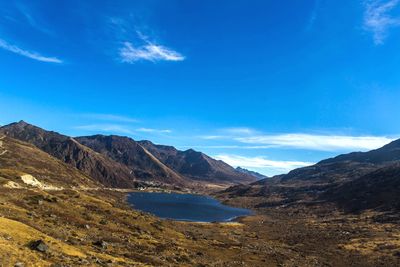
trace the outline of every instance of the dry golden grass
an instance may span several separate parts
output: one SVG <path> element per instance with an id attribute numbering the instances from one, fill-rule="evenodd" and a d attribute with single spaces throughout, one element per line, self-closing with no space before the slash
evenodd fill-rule
<path id="1" fill-rule="evenodd" d="M 400 229 L 398 224 L 376 223 L 373 218 L 379 215 L 370 213 L 358 215 L 343 214 L 331 208 L 301 206 L 257 209 L 257 215 L 242 218 L 232 223 L 193 223 L 164 220 L 131 209 L 124 201 L 125 193 L 114 190 L 105 190 L 100 188 L 83 174 L 25 143 L 4 138 L 2 143 L 10 152 L 0 156 L 0 267 L 12 267 L 17 262 L 25 263 L 25 266 L 51 266 L 57 263 L 67 266 L 211 266 L 217 267 L 244 266 L 344 266 L 400 266 Z M 20 177 L 25 174 L 33 175 L 41 182 L 67 188 L 58 191 L 35 188 L 22 183 Z M 230 199 L 232 205 L 254 207 L 263 202 L 261 198 L 246 197 Z M 42 253 L 28 248 L 30 241 L 42 239 L 49 247 L 48 252 Z M 19 189 L 3 187 L 9 182 L 17 183 L 24 188 Z M 95 245 L 95 241 L 106 241 L 108 246 L 102 248 Z M 71 183 L 86 190 L 78 190 L 70 187 Z"/>

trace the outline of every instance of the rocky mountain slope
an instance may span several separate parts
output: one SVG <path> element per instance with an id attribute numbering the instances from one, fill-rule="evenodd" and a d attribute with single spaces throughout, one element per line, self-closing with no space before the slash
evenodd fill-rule
<path id="1" fill-rule="evenodd" d="M 247 169 L 239 167 L 238 168 L 237 166 L 236 171 L 240 171 L 239 172 L 254 176 L 255 177 L 259 180 L 265 179 L 268 178 L 268 177 L 264 175 L 254 171 L 251 171 Z"/>
<path id="2" fill-rule="evenodd" d="M 236 234 L 245 235 L 244 227 L 238 224 L 221 224 L 209 225 L 168 221 L 134 210 L 124 202 L 125 194 L 104 188 L 90 177 L 72 166 L 67 164 L 30 144 L 7 136 L 0 135 L 0 266 L 43 266 L 47 267 L 64 266 L 208 266 L 216 260 L 225 266 L 233 259 L 239 261 L 241 248 L 236 245 L 240 240 L 236 236 L 228 237 L 233 230 Z M 256 259 L 249 259 L 249 263 L 259 265 L 266 255 Z M 230 244 L 234 244 L 219 248 L 216 254 L 215 244 Z M 250 253 L 255 250 L 249 246 L 246 250 Z"/>
<path id="3" fill-rule="evenodd" d="M 196 223 L 161 220 L 151 215 L 133 209 L 124 202 L 126 194 L 105 188 L 83 172 L 43 151 L 31 144 L 0 134 L 0 266 L 44 266 L 48 267 L 63 266 L 215 266 L 215 262 L 222 266 L 267 266 L 281 265 L 287 261 L 287 257 L 275 258 L 274 254 L 290 253 L 301 262 L 306 262 L 299 253 L 288 251 L 285 244 L 271 240 L 266 242 L 260 239 L 242 223 Z M 254 255 L 251 257 L 243 257 L 243 255 Z M 274 249 L 266 251 L 270 247 Z"/>
<path id="4" fill-rule="evenodd" d="M 383 164 L 392 162 L 400 160 L 400 138 L 380 148 L 366 152 L 356 152 L 340 155 L 336 157 L 329 159 L 321 161 L 321 164 L 326 163 L 339 162 L 343 162 L 347 161 L 364 163 L 379 164 Z"/>
<path id="5" fill-rule="evenodd" d="M 236 195 L 227 201 L 237 205 L 247 205 L 256 209 L 255 214 L 232 223 L 196 223 L 161 220 L 151 215 L 133 209 L 124 202 L 126 194 L 105 188 L 88 175 L 31 144 L 0 134 L 0 266 L 209 266 L 331 266 L 333 261 L 336 266 L 400 266 L 400 232 L 397 207 L 399 166 L 396 161 L 351 181 L 351 188 L 339 183 L 330 186 L 326 183 L 317 183 L 313 186 L 299 186 L 295 183 L 281 183 L 281 177 L 256 182 L 251 185 L 241 185 L 227 190 Z M 360 214 L 337 212 L 332 203 L 349 207 Z M 318 190 L 320 198 L 306 198 Z M 359 209 L 359 203 L 376 211 Z M 284 197 L 303 196 L 296 201 Z M 237 193 L 238 188 L 242 189 L 240 198 Z M 96 154 L 102 155 L 83 145 Z"/>
<path id="6" fill-rule="evenodd" d="M 159 160 L 171 169 L 193 180 L 206 181 L 212 183 L 228 183 L 232 184 L 239 183 L 248 183 L 256 180 L 255 176 L 240 172 L 224 162 L 219 160 L 216 160 L 200 152 L 190 149 L 185 151 L 181 151 L 171 146 L 157 145 L 149 141 L 139 141 L 139 144 L 145 148 Z"/>
<path id="7" fill-rule="evenodd" d="M 167 167 L 138 143 L 132 139 L 127 137 L 115 136 L 94 135 L 94 136 L 77 137 L 76 140 L 82 144 L 107 157 L 128 167 L 132 170 L 135 177 L 139 177 L 144 180 L 160 181 L 168 184 L 183 185 L 187 182 L 182 176 Z"/>
<path id="8" fill-rule="evenodd" d="M 101 184 L 96 182 L 89 176 L 75 168 L 55 158 L 32 145 L 6 136 L 2 136 L 0 142 L 0 183 L 7 187 L 14 188 L 20 188 L 33 185 L 39 187 L 48 189 L 55 188 L 71 188 L 75 187 L 96 188 L 101 187 Z"/>
<path id="9" fill-rule="evenodd" d="M 167 185 L 192 188 L 198 187 L 200 183 L 205 184 L 232 185 L 232 184 L 253 182 L 257 179 L 250 174 L 239 172 L 224 162 L 215 160 L 204 154 L 193 150 L 179 151 L 172 147 L 155 145 L 149 141 L 137 142 L 127 137 L 98 135 L 73 138 L 52 131 L 48 131 L 22 121 L 0 127 L 0 133 L 5 135 L 31 144 L 64 162 L 78 169 L 102 184 L 109 187 L 131 188 L 136 185 L 137 181 L 154 182 Z"/>
<path id="10" fill-rule="evenodd" d="M 291 183 L 295 182 L 305 184 L 318 184 L 343 182 L 356 179 L 370 172 L 391 164 L 392 163 L 400 160 L 400 140 L 396 140 L 378 149 L 366 152 L 356 152 L 340 155 L 336 157 L 324 160 L 312 166 L 297 169 L 290 172 L 286 175 L 282 176 L 280 181 L 284 183 Z"/>
<path id="11" fill-rule="evenodd" d="M 133 187 L 135 178 L 132 174 L 129 168 L 102 155 L 81 144 L 72 138 L 55 132 L 45 130 L 22 121 L 19 122 L 7 125 L 0 128 L 0 133 L 19 140 L 30 143 L 49 154 L 57 158 L 70 165 L 75 167 L 106 186 L 119 187 Z"/>
<path id="12" fill-rule="evenodd" d="M 286 174 L 258 181 L 249 185 L 238 185 L 227 189 L 218 195 L 222 198 L 233 198 L 237 197 L 252 198 L 253 204 L 259 207 L 266 207 L 284 205 L 292 205 L 296 203 L 309 203 L 318 202 L 335 203 L 342 209 L 348 211 L 357 211 L 369 209 L 396 210 L 400 207 L 400 186 L 400 139 L 374 151 L 351 153 L 322 161 L 312 166 L 297 169 Z"/>
<path id="13" fill-rule="evenodd" d="M 336 203 L 344 210 L 351 212 L 357 212 L 368 209 L 391 210 L 400 211 L 400 161 L 390 165 L 391 166 L 384 167 L 363 176 L 357 179 L 332 188 L 320 196 L 320 199 Z"/>

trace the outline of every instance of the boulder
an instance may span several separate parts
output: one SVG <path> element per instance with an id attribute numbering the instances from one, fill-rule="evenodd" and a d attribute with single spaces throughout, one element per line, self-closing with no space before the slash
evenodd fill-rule
<path id="1" fill-rule="evenodd" d="M 43 240 L 38 240 L 30 242 L 29 247 L 33 250 L 34 250 L 44 253 L 48 251 L 49 249 L 49 248 Z"/>
<path id="2" fill-rule="evenodd" d="M 103 249 L 106 249 L 108 245 L 108 243 L 103 240 L 99 240 L 95 242 L 92 244 Z"/>

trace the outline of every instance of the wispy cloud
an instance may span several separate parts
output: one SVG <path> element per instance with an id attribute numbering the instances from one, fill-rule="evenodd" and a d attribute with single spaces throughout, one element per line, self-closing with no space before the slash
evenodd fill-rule
<path id="1" fill-rule="evenodd" d="M 172 49 L 162 45 L 150 40 L 150 38 L 139 31 L 136 31 L 136 41 L 137 45 L 135 45 L 131 42 L 127 41 L 123 42 L 123 46 L 119 49 L 119 55 L 122 62 L 129 63 L 134 63 L 138 61 L 149 61 L 153 62 L 162 61 L 182 61 L 186 58 L 183 55 L 177 52 Z M 118 24 L 122 24 L 119 21 Z"/>
<path id="2" fill-rule="evenodd" d="M 251 168 L 257 170 L 263 170 L 263 173 L 268 174 L 266 175 L 272 174 L 285 173 L 297 168 L 313 165 L 314 163 L 310 162 L 294 161 L 281 161 L 271 160 L 261 156 L 255 157 L 247 157 L 236 155 L 222 154 L 214 156 L 214 158 L 221 160 L 235 167 Z"/>
<path id="3" fill-rule="evenodd" d="M 53 35 L 53 34 L 49 29 L 45 28 L 42 24 L 37 21 L 32 14 L 33 13 L 30 7 L 20 2 L 18 2 L 14 5 L 17 9 L 22 15 L 31 27 L 41 32 L 49 35 Z"/>
<path id="4" fill-rule="evenodd" d="M 389 13 L 400 4 L 400 0 L 391 0 L 387 1 L 375 0 L 370 0 L 365 2 L 364 24 L 364 28 L 372 33 L 374 42 L 377 46 L 383 44 L 385 40 L 388 35 L 388 31 L 390 28 L 400 26 L 400 17 L 394 17 Z"/>
<path id="5" fill-rule="evenodd" d="M 122 62 L 133 63 L 138 61 L 145 60 L 153 62 L 160 61 L 182 61 L 186 58 L 184 56 L 177 52 L 164 46 L 151 43 L 148 43 L 142 46 L 135 47 L 132 43 L 128 42 L 124 42 L 123 46 L 120 50 L 120 55 Z"/>
<path id="6" fill-rule="evenodd" d="M 297 133 L 271 134 L 267 134 L 251 128 L 243 127 L 239 128 L 224 128 L 216 131 L 217 134 L 203 135 L 197 137 L 204 140 L 214 141 L 213 145 L 201 147 L 204 148 L 216 148 L 220 147 L 220 144 L 214 144 L 218 142 L 228 141 L 232 142 L 224 148 L 241 149 L 257 149 L 280 148 L 305 149 L 308 150 L 336 152 L 337 151 L 344 152 L 357 150 L 364 151 L 379 148 L 395 139 L 384 136 L 368 136 L 332 135 Z"/>
<path id="7" fill-rule="evenodd" d="M 221 145 L 216 142 L 221 142 L 230 141 L 229 145 L 225 148 L 251 149 L 285 148 L 335 152 L 336 151 L 344 152 L 357 150 L 364 151 L 379 148 L 395 139 L 385 136 L 371 136 L 367 135 L 363 136 L 358 136 L 338 134 L 323 134 L 301 133 L 296 133 L 268 134 L 258 130 L 246 127 L 242 127 L 238 128 L 227 128 L 217 129 L 215 132 L 208 135 L 201 135 L 196 137 L 205 140 L 213 141 L 213 144 L 212 144 L 203 148 L 213 148 L 213 146 L 219 147 Z"/>
<path id="8" fill-rule="evenodd" d="M 171 133 L 172 131 L 173 130 L 166 129 L 162 129 L 146 128 L 137 128 L 139 129 L 134 130 L 138 132 L 153 133 Z"/>
<path id="9" fill-rule="evenodd" d="M 212 135 L 202 135 L 198 136 L 198 138 L 206 140 L 230 139 L 231 139 L 235 138 L 233 137 L 242 136 L 246 136 L 259 134 L 260 132 L 254 129 L 246 127 L 233 127 L 229 128 L 224 128 L 217 130 L 218 134 Z"/>
<path id="10" fill-rule="evenodd" d="M 247 150 L 266 149 L 273 148 L 277 146 L 271 145 L 195 145 L 189 146 L 191 145 L 186 145 L 184 146 L 180 146 L 180 148 L 184 148 L 203 149 L 232 149 Z"/>
<path id="11" fill-rule="evenodd" d="M 223 132 L 224 132 L 232 134 L 253 134 L 257 132 L 257 131 L 251 128 L 245 127 L 234 127 L 232 128 L 227 128 L 220 130 Z"/>
<path id="12" fill-rule="evenodd" d="M 314 3 L 314 5 L 312 11 L 305 29 L 306 31 L 310 31 L 313 27 L 317 18 L 318 12 L 320 8 L 320 0 L 315 0 Z"/>
<path id="13" fill-rule="evenodd" d="M 117 122 L 121 122 L 134 123 L 139 122 L 139 120 L 125 116 L 116 115 L 112 114 L 100 114 L 92 113 L 90 114 L 84 114 L 84 117 L 90 118 L 96 120 L 110 121 Z"/>
<path id="14" fill-rule="evenodd" d="M 131 126 L 127 125 L 111 123 L 101 123 L 99 124 L 92 124 L 82 125 L 74 127 L 75 129 L 87 131 L 100 133 L 105 132 L 109 133 L 124 134 L 133 135 L 141 133 L 156 134 L 160 134 L 171 133 L 172 131 L 173 130 L 165 129 L 143 128 L 132 128 Z"/>
<path id="15" fill-rule="evenodd" d="M 364 151 L 378 148 L 394 140 L 388 137 L 366 136 L 352 136 L 330 135 L 316 135 L 308 134 L 295 133 L 291 134 L 271 135 L 262 135 L 238 137 L 234 139 L 242 143 L 252 144 L 267 145 L 278 147 L 313 150 L 324 151 L 346 151 L 359 150 Z"/>
<path id="16" fill-rule="evenodd" d="M 22 49 L 17 46 L 10 44 L 4 40 L 0 38 L 0 48 L 19 55 L 35 60 L 43 62 L 52 63 L 56 63 L 60 64 L 64 62 L 63 61 L 55 57 L 47 57 L 35 52 Z"/>
<path id="17" fill-rule="evenodd" d="M 132 134 L 135 132 L 130 129 L 121 125 L 111 124 L 91 124 L 87 125 L 83 125 L 74 127 L 75 129 L 88 131 L 93 132 L 102 132 L 117 133 L 128 134 Z"/>
<path id="18" fill-rule="evenodd" d="M 206 140 L 211 140 L 226 139 L 230 137 L 231 136 L 221 135 L 201 135 L 199 136 L 198 137 L 198 138 Z"/>

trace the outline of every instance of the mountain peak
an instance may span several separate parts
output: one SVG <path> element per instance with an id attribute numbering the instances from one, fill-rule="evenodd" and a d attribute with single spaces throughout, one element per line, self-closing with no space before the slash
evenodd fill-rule
<path id="1" fill-rule="evenodd" d="M 36 126 L 20 121 L 4 126 L 0 128 L 0 133 L 4 134 L 12 138 L 27 142 L 33 145 L 56 158 L 57 158 L 72 166 L 77 168 L 93 178 L 97 181 L 107 186 L 131 187 L 134 183 L 132 179 L 136 178 L 131 173 L 129 168 L 110 159 L 98 154 L 91 149 L 79 143 L 73 138 L 52 131 L 48 131 Z"/>
<path id="2" fill-rule="evenodd" d="M 241 167 L 237 167 L 236 170 L 242 173 L 248 174 L 253 176 L 257 178 L 257 180 L 261 180 L 267 178 L 268 178 L 268 177 L 264 175 L 257 172 L 246 169 Z"/>
<path id="3" fill-rule="evenodd" d="M 25 126 L 32 125 L 23 120 L 20 120 L 20 121 L 8 124 L 9 125 L 3 125 L 6 126 L 16 126 L 22 128 L 27 127 Z"/>
<path id="4" fill-rule="evenodd" d="M 184 151 L 178 150 L 173 146 L 155 145 L 149 141 L 140 141 L 139 143 L 163 163 L 170 168 L 178 173 L 180 173 L 189 178 L 195 180 L 222 183 L 243 183 L 252 182 L 256 180 L 254 176 L 239 172 L 224 162 L 213 159 L 205 154 L 201 152 L 190 149 Z"/>
<path id="5" fill-rule="evenodd" d="M 386 163 L 400 160 L 400 139 L 397 139 L 382 147 L 377 149 L 366 152 L 354 152 L 337 156 L 333 158 L 327 159 L 320 162 L 321 163 L 335 163 L 347 161 L 378 164 Z"/>
<path id="6" fill-rule="evenodd" d="M 392 149 L 396 148 L 400 149 L 400 139 L 397 139 L 393 141 L 383 147 L 383 149 Z"/>

